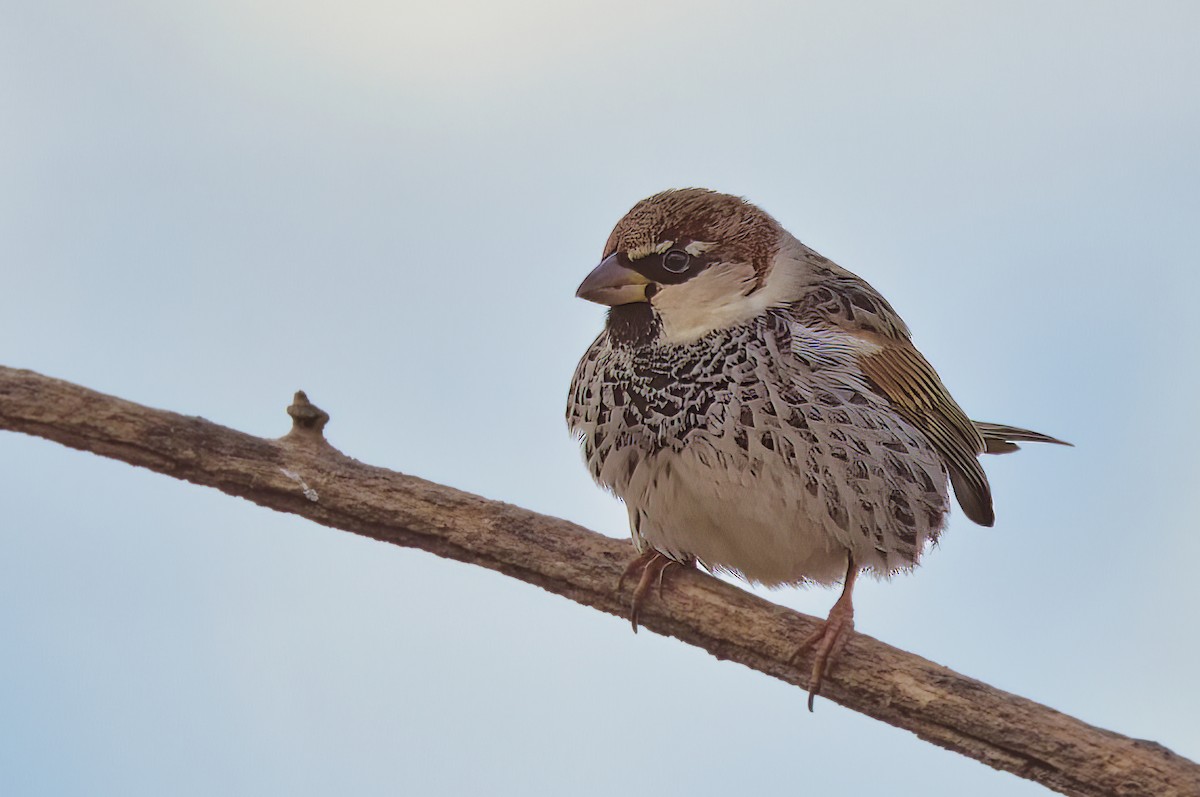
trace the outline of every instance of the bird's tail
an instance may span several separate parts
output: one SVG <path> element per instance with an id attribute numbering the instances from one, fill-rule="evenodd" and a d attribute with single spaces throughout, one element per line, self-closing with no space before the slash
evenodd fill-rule
<path id="1" fill-rule="evenodd" d="M 1037 442 L 1071 446 L 1072 444 L 1050 436 L 1029 430 L 1001 424 L 977 421 L 971 421 L 983 438 L 986 446 L 985 453 L 994 454 L 1010 453 L 1019 449 L 1017 442 Z"/>

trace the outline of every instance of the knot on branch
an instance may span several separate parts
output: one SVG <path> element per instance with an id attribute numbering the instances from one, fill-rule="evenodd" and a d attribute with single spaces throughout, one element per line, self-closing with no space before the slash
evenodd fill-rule
<path id="1" fill-rule="evenodd" d="M 293 421 L 293 427 L 285 438 L 292 439 L 320 440 L 324 443 L 323 430 L 330 418 L 329 414 L 311 403 L 303 390 L 295 392 L 293 403 L 287 408 L 287 412 Z"/>

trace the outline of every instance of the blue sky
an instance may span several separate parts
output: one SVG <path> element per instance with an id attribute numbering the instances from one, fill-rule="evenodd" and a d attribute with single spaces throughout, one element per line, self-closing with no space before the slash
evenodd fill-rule
<path id="1" fill-rule="evenodd" d="M 958 515 L 915 575 L 859 585 L 858 630 L 1083 719 L 1199 758 L 1197 531 L 1197 252 L 1200 211 L 1200 13 L 1193 3 L 749 3 L 595 3 L 55 2 L 7 2 L 0 32 L 0 361 L 269 437 L 287 431 L 284 408 L 299 387 L 331 415 L 330 442 L 357 458 L 570 519 L 624 538 L 624 508 L 592 485 L 561 419 L 568 380 L 604 314 L 572 296 L 615 222 L 637 199 L 666 187 L 699 185 L 748 196 L 814 248 L 868 279 L 891 300 L 962 405 L 976 418 L 1027 426 L 1074 441 L 1076 449 L 1037 447 L 986 461 L 997 502 L 997 527 L 982 530 Z M 775 792 L 1014 795 L 1045 791 L 825 702 L 810 716 L 801 691 L 490 572 L 357 538 L 171 479 L 9 433 L 0 438 L 0 792 L 16 795 L 519 793 L 625 794 Z M 772 600 L 824 616 L 835 591 L 776 590 Z"/>

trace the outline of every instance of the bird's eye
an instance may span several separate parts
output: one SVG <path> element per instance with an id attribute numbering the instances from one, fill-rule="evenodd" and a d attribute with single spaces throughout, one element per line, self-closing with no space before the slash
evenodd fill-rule
<path id="1" fill-rule="evenodd" d="M 662 263 L 664 269 L 672 273 L 679 274 L 687 271 L 690 265 L 690 256 L 686 251 L 678 249 L 670 249 L 663 257 Z"/>

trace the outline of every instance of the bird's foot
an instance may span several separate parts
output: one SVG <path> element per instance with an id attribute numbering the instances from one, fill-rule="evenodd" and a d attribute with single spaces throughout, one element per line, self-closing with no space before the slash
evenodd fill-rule
<path id="1" fill-rule="evenodd" d="M 637 633 L 640 608 L 652 585 L 657 582 L 659 598 L 662 598 L 663 579 L 664 573 L 671 565 L 679 565 L 680 563 L 651 548 L 642 553 L 629 564 L 619 580 L 617 590 L 621 591 L 627 578 L 639 570 L 641 574 L 631 599 L 631 620 L 633 631 Z"/>
<path id="2" fill-rule="evenodd" d="M 832 608 L 826 621 L 814 632 L 802 642 L 790 659 L 790 663 L 794 664 L 804 653 L 811 649 L 814 653 L 809 678 L 808 700 L 807 704 L 809 711 L 813 712 L 814 700 L 820 690 L 824 676 L 831 662 L 846 644 L 845 632 L 853 630 L 853 607 L 850 601 L 839 599 Z"/>

